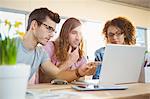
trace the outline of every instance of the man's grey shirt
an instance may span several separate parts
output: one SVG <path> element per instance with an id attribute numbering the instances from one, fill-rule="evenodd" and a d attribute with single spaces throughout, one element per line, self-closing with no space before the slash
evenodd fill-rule
<path id="1" fill-rule="evenodd" d="M 32 76 L 44 62 L 49 60 L 48 54 L 46 52 L 42 47 L 38 46 L 37 45 L 36 49 L 31 51 L 27 49 L 23 46 L 23 43 L 21 39 L 20 42 L 18 46 L 17 59 L 17 63 L 23 63 L 31 66 L 31 71 L 29 79 L 32 77 Z"/>

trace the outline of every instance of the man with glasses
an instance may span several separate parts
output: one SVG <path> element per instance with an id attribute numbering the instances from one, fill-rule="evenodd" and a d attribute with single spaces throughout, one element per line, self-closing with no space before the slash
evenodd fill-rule
<path id="1" fill-rule="evenodd" d="M 129 20 L 123 17 L 118 17 L 116 18 L 115 18 L 111 20 L 106 22 L 105 26 L 104 26 L 102 34 L 105 36 L 106 43 L 109 44 L 119 44 L 134 45 L 136 42 L 135 32 L 135 28 Z M 103 59 L 105 47 L 103 47 L 101 48 L 97 50 L 96 49 L 95 56 L 95 61 L 103 61 Z M 94 74 L 93 79 L 99 79 L 101 67 L 103 65 L 101 64 L 97 67 L 95 75 Z"/>
<path id="2" fill-rule="evenodd" d="M 49 59 L 48 55 L 41 47 L 37 46 L 40 42 L 41 45 L 46 45 L 50 38 L 53 37 L 53 33 L 55 32 L 56 24 L 60 22 L 60 18 L 58 14 L 51 11 L 46 8 L 41 8 L 33 10 L 29 16 L 28 22 L 27 31 L 23 39 L 19 45 L 18 50 L 17 59 L 17 63 L 23 63 L 31 65 L 31 69 L 30 80 L 33 75 L 38 69 L 41 66 L 46 73 L 51 79 L 53 76 L 54 80 L 55 78 L 62 79 L 69 81 L 69 82 L 79 78 L 81 76 L 94 74 L 96 68 L 96 64 L 94 63 L 89 63 L 89 65 L 87 66 L 83 66 L 75 70 L 66 71 L 64 72 L 59 69 L 53 64 L 51 62 Z"/>

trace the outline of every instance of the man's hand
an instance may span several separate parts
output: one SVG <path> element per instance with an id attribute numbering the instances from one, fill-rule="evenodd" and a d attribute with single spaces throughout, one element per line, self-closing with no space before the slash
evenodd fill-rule
<path id="1" fill-rule="evenodd" d="M 102 63 L 97 61 L 95 62 L 90 62 L 81 66 L 79 69 L 79 74 L 82 76 L 89 75 L 93 75 L 95 73 L 96 69 L 96 67 L 100 64 Z"/>

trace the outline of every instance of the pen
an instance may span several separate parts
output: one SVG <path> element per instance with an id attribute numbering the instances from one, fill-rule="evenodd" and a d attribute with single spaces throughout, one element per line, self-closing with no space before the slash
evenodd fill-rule
<path id="1" fill-rule="evenodd" d="M 147 59 L 144 64 L 144 67 L 146 67 L 147 61 Z"/>
<path id="2" fill-rule="evenodd" d="M 146 66 L 149 67 L 150 67 L 150 63 Z"/>

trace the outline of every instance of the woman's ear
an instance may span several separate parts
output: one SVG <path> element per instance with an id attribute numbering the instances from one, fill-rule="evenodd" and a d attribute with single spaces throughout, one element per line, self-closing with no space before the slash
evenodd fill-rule
<path id="1" fill-rule="evenodd" d="M 106 37 L 104 38 L 107 43 L 109 43 L 110 42 L 108 38 L 109 37 Z"/>

